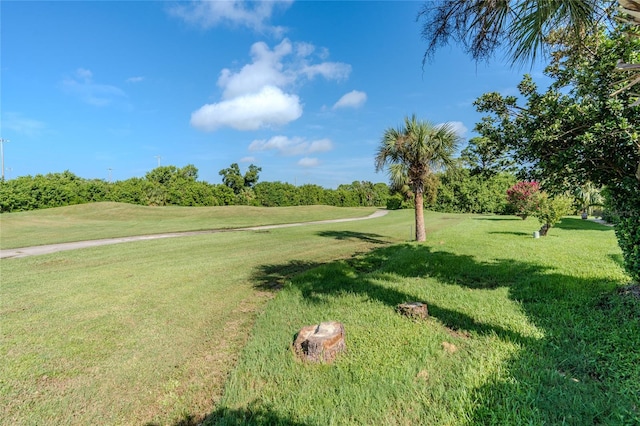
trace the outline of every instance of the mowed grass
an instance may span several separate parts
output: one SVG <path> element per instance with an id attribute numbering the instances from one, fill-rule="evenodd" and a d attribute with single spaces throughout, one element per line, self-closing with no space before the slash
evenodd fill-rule
<path id="1" fill-rule="evenodd" d="M 39 245 L 95 239 L 185 231 L 237 228 L 242 227 L 313 221 L 342 218 L 363 217 L 375 212 L 376 208 L 341 208 L 329 206 L 305 206 L 270 208 L 243 206 L 199 207 L 152 207 L 110 202 L 102 202 L 22 212 L 0 214 L 0 249 L 17 248 Z"/>
<path id="2" fill-rule="evenodd" d="M 318 266 L 291 279 L 258 318 L 252 336 L 228 382 L 223 399 L 206 424 L 367 425 L 486 425 L 584 425 L 589 424 L 640 425 L 640 300 L 618 294 L 617 289 L 629 281 L 620 266 L 620 254 L 612 228 L 568 217 L 545 238 L 533 239 L 530 233 L 539 226 L 535 221 L 501 217 L 466 216 L 460 222 L 428 234 L 427 244 L 405 243 L 381 247 L 355 257 Z M 334 320 L 345 324 L 347 349 L 332 365 L 314 365 L 297 360 L 291 347 L 296 332 L 304 326 Z M 411 301 L 427 302 L 431 318 L 423 321 L 411 320 L 396 313 L 396 304 Z M 291 266 L 291 262 L 273 263 L 261 267 L 264 278 Z"/>
<path id="3" fill-rule="evenodd" d="M 216 424 L 300 425 L 355 424 L 638 424 L 640 420 L 640 302 L 616 291 L 629 280 L 620 266 L 620 252 L 611 228 L 573 218 L 567 218 L 545 238 L 531 239 L 531 232 L 539 227 L 536 221 L 493 216 L 426 214 L 428 242 L 421 244 L 406 242 L 412 229 L 413 211 L 395 211 L 384 217 L 364 221 L 277 229 L 259 232 L 224 233 L 131 243 L 2 261 L 0 401 L 0 424 L 156 424 L 161 425 Z M 290 348 L 296 332 L 303 326 L 331 320 L 345 323 L 348 350 L 329 366 L 298 362 Z M 428 302 L 430 319 L 413 322 L 395 312 L 396 304 L 413 300 Z"/>
<path id="4" fill-rule="evenodd" d="M 2 341 L 0 349 L 0 424 L 24 425 L 41 424 L 170 424 L 204 417 L 212 411 L 241 348 L 248 336 L 256 314 L 274 294 L 256 286 L 262 267 L 273 262 L 294 265 L 267 283 L 260 281 L 268 290 L 288 277 L 304 269 L 309 262 L 331 262 L 397 240 L 396 229 L 405 237 L 406 225 L 400 224 L 391 216 L 385 218 L 340 224 L 287 228 L 253 232 L 230 232 L 105 246 L 41 256 L 1 260 L 0 310 Z M 379 227 L 386 232 L 369 232 Z"/>

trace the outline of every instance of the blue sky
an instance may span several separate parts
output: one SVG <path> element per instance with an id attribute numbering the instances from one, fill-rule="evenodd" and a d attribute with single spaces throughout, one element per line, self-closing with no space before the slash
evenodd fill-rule
<path id="1" fill-rule="evenodd" d="M 244 172 L 250 163 L 261 167 L 260 181 L 280 181 L 300 185 L 308 182 L 329 188 L 359 180 L 388 182 L 385 172 L 375 173 L 374 156 L 384 129 L 401 125 L 405 116 L 413 114 L 436 124 L 451 122 L 465 141 L 474 136 L 472 129 L 481 116 L 471 104 L 478 96 L 491 90 L 513 95 L 524 71 L 510 68 L 500 57 L 487 64 L 476 64 L 456 46 L 442 48 L 431 63 L 421 66 L 425 46 L 416 17 L 422 2 L 314 1 L 244 3 L 239 1 L 187 2 L 136 1 L 8 1 L 1 1 L 1 53 L 0 135 L 4 140 L 5 178 L 69 170 L 84 178 L 121 180 L 143 175 L 159 165 L 196 165 L 201 180 L 220 184 L 219 171 L 236 162 Z"/>

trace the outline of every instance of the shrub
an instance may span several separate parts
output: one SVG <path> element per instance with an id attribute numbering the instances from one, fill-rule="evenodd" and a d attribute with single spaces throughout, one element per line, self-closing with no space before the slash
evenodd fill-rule
<path id="1" fill-rule="evenodd" d="M 533 202 L 536 206 L 534 211 L 530 214 L 535 217 L 536 217 L 543 226 L 540 230 L 540 236 L 546 236 L 548 230 L 561 220 L 561 218 L 571 212 L 574 200 L 572 197 L 562 195 L 551 198 L 544 192 L 538 192 L 532 196 Z"/>
<path id="2" fill-rule="evenodd" d="M 507 202 L 511 205 L 517 216 L 521 217 L 524 220 L 536 210 L 539 199 L 537 195 L 540 191 L 539 183 L 535 181 L 527 182 L 529 181 L 522 181 L 517 183 L 507 190 Z"/>

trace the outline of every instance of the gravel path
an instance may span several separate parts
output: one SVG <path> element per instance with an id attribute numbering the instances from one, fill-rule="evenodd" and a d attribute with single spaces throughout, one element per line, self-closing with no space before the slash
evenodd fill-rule
<path id="1" fill-rule="evenodd" d="M 53 253 L 63 251 L 106 245 L 116 244 L 137 241 L 181 237 L 224 232 L 247 231 L 253 231 L 320 224 L 335 223 L 364 220 L 381 217 L 389 212 L 381 209 L 366 217 L 326 220 L 307 222 L 261 226 L 229 229 L 218 229 L 198 231 L 191 231 L 135 236 L 73 242 L 35 246 L 30 247 L 0 250 L 0 259 L 12 258 L 16 258 Z"/>

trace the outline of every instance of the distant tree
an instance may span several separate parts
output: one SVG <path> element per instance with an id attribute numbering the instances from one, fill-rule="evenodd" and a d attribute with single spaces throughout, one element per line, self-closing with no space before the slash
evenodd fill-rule
<path id="1" fill-rule="evenodd" d="M 461 152 L 461 158 L 465 164 L 469 167 L 472 175 L 479 175 L 488 178 L 502 172 L 514 170 L 515 161 L 509 155 L 505 146 L 498 141 L 493 140 L 487 137 L 481 136 L 470 139 L 467 146 Z"/>
<path id="2" fill-rule="evenodd" d="M 595 206 L 604 206 L 604 197 L 601 192 L 601 188 L 599 188 L 590 182 L 586 182 L 575 190 L 574 193 L 579 208 L 584 215 L 588 215 L 591 214 L 591 208 Z"/>
<path id="3" fill-rule="evenodd" d="M 419 121 L 415 115 L 410 118 L 406 116 L 403 128 L 388 128 L 384 133 L 377 152 L 375 162 L 377 172 L 389 165 L 389 175 L 393 186 L 408 185 L 414 195 L 416 236 L 416 241 L 426 241 L 426 236 L 423 211 L 425 183 L 428 178 L 441 167 L 452 163 L 452 156 L 460 140 L 453 127 L 447 124 L 438 126 L 426 121 Z"/>
<path id="4" fill-rule="evenodd" d="M 318 185 L 312 184 L 305 184 L 298 187 L 298 191 L 300 196 L 300 205 L 315 205 L 328 204 L 327 199 L 327 195 L 328 190 Z"/>
<path id="5" fill-rule="evenodd" d="M 443 173 L 438 174 L 440 184 L 437 191 L 437 198 L 430 204 L 426 203 L 427 207 L 433 210 L 447 212 L 472 213 L 484 213 L 507 214 L 509 211 L 505 193 L 516 181 L 515 174 L 503 172 L 486 177 L 480 174 L 472 175 L 470 169 L 458 166 L 459 167 L 450 167 Z"/>
<path id="6" fill-rule="evenodd" d="M 261 168 L 251 164 L 245 173 L 244 178 L 244 187 L 253 188 L 258 181 L 259 177 L 259 173 L 261 172 Z"/>
<path id="7" fill-rule="evenodd" d="M 220 170 L 219 174 L 222 178 L 223 184 L 232 189 L 236 195 L 240 194 L 244 188 L 252 188 L 257 182 L 259 178 L 260 168 L 252 164 L 249 166 L 247 171 L 244 176 L 241 173 L 239 165 L 236 163 L 232 163 L 229 168 Z"/>
<path id="8" fill-rule="evenodd" d="M 270 207 L 292 206 L 299 205 L 299 192 L 297 187 L 291 184 L 277 181 L 275 182 L 261 182 L 256 184 L 253 188 L 255 195 L 255 204 L 259 206 Z"/>

